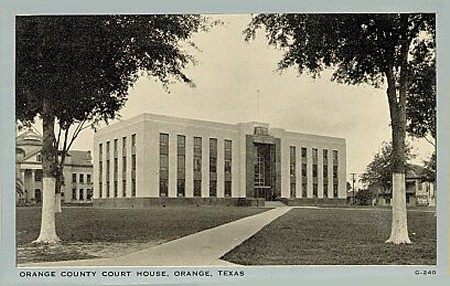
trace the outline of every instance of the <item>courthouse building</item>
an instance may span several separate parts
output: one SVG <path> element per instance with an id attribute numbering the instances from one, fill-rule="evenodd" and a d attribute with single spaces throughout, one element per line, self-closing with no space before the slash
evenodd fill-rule
<path id="1" fill-rule="evenodd" d="M 211 203 L 271 200 L 279 200 L 293 204 L 329 202 L 346 202 L 346 139 L 297 133 L 278 128 L 271 128 L 269 124 L 252 122 L 248 123 L 230 124 L 149 114 L 142 114 L 133 118 L 99 129 L 94 137 L 94 205 L 108 207 L 142 207 L 145 200 L 159 203 L 180 202 Z"/>
<path id="2" fill-rule="evenodd" d="M 42 136 L 33 129 L 29 129 L 16 138 L 16 194 L 18 203 L 41 203 L 42 199 L 42 180 L 43 176 L 41 151 L 42 149 Z M 93 180 L 92 176 L 93 168 L 91 155 L 90 151 L 73 150 L 68 152 L 66 158 L 63 172 L 64 180 L 64 184 L 62 187 L 61 200 L 67 202 L 86 203 L 91 202 L 93 194 Z"/>

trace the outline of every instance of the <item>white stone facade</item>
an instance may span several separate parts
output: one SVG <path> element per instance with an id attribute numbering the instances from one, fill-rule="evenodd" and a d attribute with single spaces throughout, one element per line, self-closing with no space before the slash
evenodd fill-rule
<path id="1" fill-rule="evenodd" d="M 324 178 L 323 174 L 324 150 L 328 153 L 328 171 L 326 197 L 346 199 L 346 139 L 288 132 L 279 128 L 268 128 L 268 124 L 254 123 L 228 124 L 150 114 L 142 114 L 133 118 L 99 129 L 94 138 L 94 198 L 119 198 L 128 197 L 157 198 L 161 196 L 160 180 L 164 180 L 161 170 L 168 169 L 167 197 L 171 198 L 180 197 L 178 182 L 180 176 L 178 136 L 185 136 L 184 167 L 184 192 L 181 196 L 188 198 L 194 197 L 194 180 L 200 180 L 194 173 L 194 137 L 201 138 L 201 198 L 208 198 L 211 194 L 211 179 L 216 182 L 215 198 L 227 197 L 238 198 L 254 197 L 252 186 L 255 174 L 254 166 L 249 163 L 249 145 L 275 144 L 273 168 L 277 170 L 272 188 L 278 198 L 304 198 L 302 191 L 302 161 L 301 150 L 306 147 L 307 181 L 307 198 L 324 198 Z M 291 194 L 290 171 L 291 163 L 290 150 L 294 146 L 296 151 L 295 166 L 295 193 Z M 168 165 L 164 161 L 161 144 L 161 134 L 168 134 Z M 231 157 L 226 159 L 225 140 L 231 141 Z M 217 155 L 210 155 L 211 140 L 217 141 Z M 211 156 L 216 156 L 216 171 L 211 175 Z M 231 194 L 226 194 L 226 180 L 231 178 Z M 231 172 L 225 172 L 226 160 L 231 160 Z M 267 134 L 255 134 L 255 127 L 261 127 Z M 313 165 L 317 161 L 317 175 L 313 178 Z M 337 165 L 337 173 L 333 179 L 333 161 Z M 313 160 L 313 148 L 317 150 L 318 158 Z M 337 154 L 338 158 L 333 160 L 333 154 Z M 131 146 L 134 137 L 135 145 Z M 316 184 L 316 191 L 312 190 Z M 334 184 L 336 189 L 333 194 Z"/>

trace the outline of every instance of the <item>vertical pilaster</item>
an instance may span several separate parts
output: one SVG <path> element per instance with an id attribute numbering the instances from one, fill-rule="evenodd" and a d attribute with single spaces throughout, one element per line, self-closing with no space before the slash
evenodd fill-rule
<path id="1" fill-rule="evenodd" d="M 35 170 L 33 169 L 31 169 L 31 173 L 30 190 L 30 194 L 32 199 L 33 199 L 37 198 L 35 196 Z"/>
<path id="2" fill-rule="evenodd" d="M 186 151 L 185 149 L 186 155 L 185 160 L 186 164 L 185 177 L 185 197 L 190 198 L 194 197 L 193 196 L 193 147 L 194 149 L 193 142 L 193 136 L 190 136 L 186 135 Z"/>
<path id="3" fill-rule="evenodd" d="M 168 193 L 168 197 L 176 197 L 177 195 L 177 189 L 176 191 L 177 185 L 177 134 L 172 132 L 169 135 L 169 174 Z"/>
<path id="4" fill-rule="evenodd" d="M 318 179 L 317 177 L 318 191 L 318 198 L 323 198 L 324 189 L 323 188 L 323 149 L 318 149 L 318 153 L 317 157 L 318 163 L 317 162 L 318 168 L 317 173 Z"/>
<path id="5" fill-rule="evenodd" d="M 301 163 L 302 165 L 301 156 L 301 146 L 297 146 L 299 145 L 295 146 L 296 150 L 295 159 L 295 174 L 296 180 L 295 178 L 296 187 L 295 194 L 295 198 L 300 198 L 301 196 L 302 187 L 301 182 L 302 184 L 301 175 Z"/>
<path id="6" fill-rule="evenodd" d="M 202 184 L 201 197 L 209 197 L 209 153 L 210 155 L 209 148 L 209 139 L 207 136 L 203 136 L 205 137 L 202 137 Z"/>
<path id="7" fill-rule="evenodd" d="M 313 198 L 313 166 L 313 161 L 312 152 L 313 152 L 311 147 L 307 147 L 307 190 L 307 198 Z"/>
<path id="8" fill-rule="evenodd" d="M 222 138 L 218 138 L 217 141 L 217 197 L 219 198 L 223 198 L 224 196 L 224 183 L 225 185 L 224 176 L 224 167 L 225 163 L 224 158 L 225 154 L 224 145 L 224 139 Z M 232 183 L 232 189 L 233 187 L 233 182 Z M 233 171 L 233 166 L 232 168 L 232 173 Z M 233 176 L 232 175 L 232 179 L 233 181 Z M 233 153 L 233 149 L 232 147 L 232 151 Z"/>

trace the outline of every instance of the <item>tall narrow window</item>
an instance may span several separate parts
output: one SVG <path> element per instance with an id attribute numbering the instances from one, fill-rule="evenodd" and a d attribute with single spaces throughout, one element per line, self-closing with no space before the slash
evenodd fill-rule
<path id="1" fill-rule="evenodd" d="M 86 189 L 86 200 L 90 201 L 92 198 L 93 194 L 93 190 L 91 189 Z"/>
<path id="2" fill-rule="evenodd" d="M 115 197 L 115 199 L 118 195 L 118 160 L 115 156 L 113 163 L 113 197 Z M 114 152 L 116 153 L 116 149 Z M 115 141 L 116 143 L 116 140 Z"/>
<path id="3" fill-rule="evenodd" d="M 131 141 L 132 154 L 133 153 L 137 152 L 136 151 L 136 134 L 132 134 Z"/>
<path id="4" fill-rule="evenodd" d="M 127 152 L 127 138 L 126 136 L 122 138 L 122 153 L 124 157 Z"/>
<path id="5" fill-rule="evenodd" d="M 161 133 L 160 136 L 160 191 L 160 196 L 164 197 L 168 196 L 168 191 L 169 169 L 169 134 Z"/>
<path id="6" fill-rule="evenodd" d="M 193 149 L 194 155 L 193 159 L 194 183 L 194 195 L 195 197 L 199 197 L 201 196 L 202 174 L 202 138 L 200 137 L 194 137 L 194 145 Z"/>
<path id="7" fill-rule="evenodd" d="M 114 174 L 114 180 L 117 181 L 118 175 L 118 158 L 114 158 L 114 168 L 113 166 Z"/>
<path id="8" fill-rule="evenodd" d="M 127 180 L 126 182 L 127 176 L 127 137 L 123 137 L 122 140 L 122 196 L 125 197 L 126 197 L 126 190 Z"/>
<path id="9" fill-rule="evenodd" d="M 338 184 L 335 184 L 334 182 L 333 187 L 333 197 L 337 198 L 338 196 Z"/>
<path id="10" fill-rule="evenodd" d="M 318 185 L 317 183 L 313 183 L 313 197 L 316 198 L 318 197 Z"/>
<path id="11" fill-rule="evenodd" d="M 209 163 L 210 183 L 210 188 L 209 193 L 210 197 L 216 197 L 217 195 L 217 139 L 213 138 L 210 138 L 210 156 L 209 160 L 210 164 Z"/>
<path id="12" fill-rule="evenodd" d="M 99 143 L 99 155 L 98 159 L 99 165 L 99 171 L 98 175 L 99 187 L 98 193 L 99 198 L 102 198 L 103 194 L 102 195 L 103 189 L 102 191 L 103 181 L 103 144 L 101 143 Z"/>
<path id="13" fill-rule="evenodd" d="M 323 150 L 323 172 L 322 170 L 323 178 L 323 197 L 326 198 L 328 197 L 328 150 L 324 149 Z"/>
<path id="14" fill-rule="evenodd" d="M 303 147 L 301 149 L 301 171 L 302 191 L 302 198 L 307 198 L 307 190 L 308 186 L 307 173 L 307 148 Z"/>
<path id="15" fill-rule="evenodd" d="M 132 197 L 135 197 L 136 195 L 136 154 L 133 154 L 131 158 L 131 171 L 132 189 Z"/>
<path id="16" fill-rule="evenodd" d="M 114 158 L 117 158 L 118 154 L 118 139 L 114 139 L 114 147 L 113 145 L 114 149 Z"/>
<path id="17" fill-rule="evenodd" d="M 339 186 L 338 168 L 339 164 L 338 159 L 338 150 L 333 150 L 333 197 L 338 197 L 338 184 Z"/>
<path id="18" fill-rule="evenodd" d="M 106 197 L 110 198 L 110 168 L 111 168 L 110 164 L 110 160 L 108 159 L 107 158 L 106 165 L 106 185 L 107 189 L 106 190 Z"/>
<path id="19" fill-rule="evenodd" d="M 230 140 L 225 140 L 224 143 L 224 150 L 225 156 L 224 161 L 225 167 L 224 165 L 225 179 L 225 186 L 224 193 L 226 197 L 231 197 L 232 195 L 232 141 Z"/>
<path id="20" fill-rule="evenodd" d="M 313 188 L 313 197 L 316 198 L 318 197 L 318 149 L 314 148 L 312 148 L 312 170 Z"/>
<path id="21" fill-rule="evenodd" d="M 99 161 L 102 161 L 103 155 L 103 144 L 101 143 L 99 143 Z"/>
<path id="22" fill-rule="evenodd" d="M 106 155 L 108 161 L 110 157 L 110 141 L 107 141 L 106 144 Z"/>
<path id="23" fill-rule="evenodd" d="M 186 137 L 182 135 L 178 135 L 177 138 L 177 196 L 180 197 L 184 197 L 185 195 L 185 185 L 186 171 L 185 173 L 186 167 Z"/>
<path id="24" fill-rule="evenodd" d="M 134 178 L 132 178 L 132 192 L 131 196 L 134 197 L 136 197 L 136 179 Z"/>
<path id="25" fill-rule="evenodd" d="M 303 198 L 307 198 L 307 181 L 302 181 L 302 196 Z"/>
<path id="26" fill-rule="evenodd" d="M 295 175 L 296 167 L 296 147 L 294 146 L 290 146 L 290 196 L 291 198 L 295 198 L 296 196 L 296 173 Z"/>

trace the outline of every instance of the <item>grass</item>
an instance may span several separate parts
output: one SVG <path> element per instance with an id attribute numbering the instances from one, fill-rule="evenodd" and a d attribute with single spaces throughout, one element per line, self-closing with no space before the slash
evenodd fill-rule
<path id="1" fill-rule="evenodd" d="M 40 228 L 41 208 L 17 208 L 16 228 L 17 232 L 18 263 L 45 261 L 56 261 L 78 259 L 86 259 L 98 257 L 90 252 L 84 250 L 89 244 L 108 246 L 115 248 L 126 247 L 132 243 L 135 251 L 141 249 L 135 244 L 142 244 L 143 247 L 168 241 L 211 228 L 248 216 L 262 212 L 268 209 L 236 207 L 202 207 L 198 208 L 163 208 L 141 209 L 106 209 L 84 208 L 64 208 L 62 213 L 56 214 L 56 227 L 58 236 L 62 239 L 63 243 L 55 246 L 31 245 L 32 241 L 38 237 Z"/>
<path id="2" fill-rule="evenodd" d="M 225 255 L 223 259 L 233 263 L 248 265 L 392 265 L 436 265 L 436 219 L 432 212 L 408 211 L 408 229 L 412 245 L 394 245 L 384 243 L 390 234 L 391 212 L 383 209 L 364 210 L 332 209 L 294 209 L 276 220 L 249 239 Z"/>

